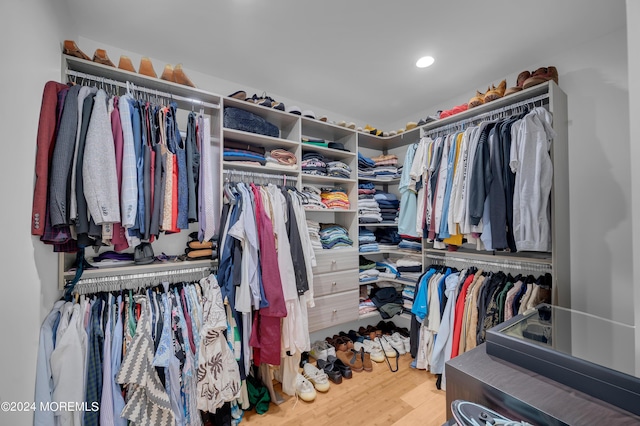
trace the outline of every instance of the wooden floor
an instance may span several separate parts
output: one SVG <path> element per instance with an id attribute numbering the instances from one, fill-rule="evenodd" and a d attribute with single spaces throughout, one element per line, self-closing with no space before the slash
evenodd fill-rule
<path id="1" fill-rule="evenodd" d="M 425 371 L 410 368 L 411 356 L 407 354 L 399 357 L 399 370 L 393 374 L 386 363 L 374 363 L 372 372 L 353 373 L 353 378 L 338 385 L 332 383 L 329 391 L 325 393 L 318 393 L 315 401 L 307 403 L 299 399 L 282 394 L 286 401 L 280 405 L 270 404 L 269 410 L 261 416 L 254 411 L 247 411 L 241 424 L 289 426 L 308 425 L 318 426 L 327 425 L 385 425 L 405 426 L 409 425 L 440 426 L 446 422 L 446 399 L 444 390 L 438 390 L 435 385 L 435 376 Z"/>

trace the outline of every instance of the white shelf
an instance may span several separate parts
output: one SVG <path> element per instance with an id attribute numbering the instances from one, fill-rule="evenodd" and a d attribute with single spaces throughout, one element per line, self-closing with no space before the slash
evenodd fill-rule
<path id="1" fill-rule="evenodd" d="M 381 317 L 380 314 L 381 313 L 377 310 L 375 311 L 369 312 L 365 314 L 359 315 L 359 319 L 361 320 L 369 318 L 377 317 Z"/>
<path id="2" fill-rule="evenodd" d="M 301 145 L 303 154 L 311 151 L 320 153 L 328 159 L 335 160 L 350 160 L 356 156 L 356 152 L 349 152 L 331 148 L 309 144 L 302 142 L 301 141 Z"/>
<path id="3" fill-rule="evenodd" d="M 415 286 L 417 282 L 414 282 L 406 280 L 397 279 L 377 278 L 379 279 L 368 281 L 363 282 L 359 282 L 361 286 L 362 285 L 374 284 L 380 282 L 393 282 L 405 285 Z"/>
<path id="4" fill-rule="evenodd" d="M 400 180 L 400 178 L 386 179 L 374 178 L 360 177 L 359 176 L 358 181 L 366 183 L 368 182 L 380 184 L 391 184 L 389 185 L 399 184 Z"/>
<path id="5" fill-rule="evenodd" d="M 282 175 L 284 174 L 297 177 L 299 173 L 298 169 L 288 169 L 272 168 L 260 165 L 246 164 L 248 163 L 229 161 L 223 161 L 223 166 L 225 170 L 229 170 L 233 169 L 238 170 L 253 171 L 267 174 Z"/>
<path id="6" fill-rule="evenodd" d="M 263 118 L 269 122 L 277 126 L 282 131 L 285 129 L 289 129 L 295 126 L 300 117 L 294 114 L 289 113 L 271 108 L 262 106 L 248 101 L 240 100 L 234 98 L 224 97 L 223 100 L 223 105 L 226 107 L 234 107 L 251 112 Z"/>
<path id="7" fill-rule="evenodd" d="M 359 223 L 359 227 L 377 227 L 375 228 L 382 227 L 394 227 L 394 228 L 398 227 L 398 224 L 396 223 Z"/>
<path id="8" fill-rule="evenodd" d="M 85 269 L 82 275 L 82 279 L 107 277 L 133 275 L 169 271 L 177 271 L 184 269 L 211 267 L 216 265 L 218 261 L 208 260 L 179 261 L 157 262 L 145 265 L 128 265 L 118 267 L 114 266 L 106 268 L 89 269 Z M 75 270 L 68 270 L 63 273 L 65 280 L 73 279 L 75 275 Z"/>
<path id="9" fill-rule="evenodd" d="M 224 140 L 228 140 L 249 143 L 254 145 L 272 149 L 296 149 L 300 144 L 299 142 L 248 132 L 227 128 L 223 128 L 223 136 Z"/>
<path id="10" fill-rule="evenodd" d="M 353 179 L 347 179 L 338 177 L 330 176 L 324 176 L 301 173 L 301 175 L 303 182 L 318 183 L 325 184 L 329 184 L 333 183 L 338 184 L 344 183 L 345 184 L 354 184 L 356 181 Z"/>
<path id="11" fill-rule="evenodd" d="M 328 213 L 356 213 L 357 211 L 358 210 L 350 209 L 342 209 L 332 208 L 334 209 L 329 208 L 325 209 L 321 209 L 309 208 L 305 207 L 305 212 L 309 212 Z"/>
<path id="12" fill-rule="evenodd" d="M 372 255 L 391 254 L 401 256 L 407 256 L 422 257 L 422 253 L 413 251 L 398 249 L 383 249 L 373 252 L 360 252 L 361 255 L 365 256 Z"/>

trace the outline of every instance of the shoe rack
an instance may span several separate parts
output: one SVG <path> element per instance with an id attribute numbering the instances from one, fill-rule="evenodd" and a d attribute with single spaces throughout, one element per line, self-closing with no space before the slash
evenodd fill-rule
<path id="1" fill-rule="evenodd" d="M 62 59 L 62 81 L 79 81 L 84 73 L 101 79 L 94 84 L 115 91 L 114 81 L 120 83 L 121 91 L 128 85 L 139 89 L 143 96 L 174 99 L 179 106 L 179 125 L 184 128 L 187 112 L 200 110 L 211 119 L 210 142 L 213 148 L 214 164 L 218 164 L 217 182 L 221 186 L 229 174 L 234 172 L 291 179 L 299 190 L 307 183 L 316 186 L 342 187 L 346 190 L 351 206 L 348 210 L 329 209 L 305 211 L 309 219 L 323 223 L 337 223 L 345 227 L 354 243 L 352 248 L 316 251 L 317 265 L 314 269 L 315 307 L 309 309 L 310 332 L 362 319 L 358 315 L 359 279 L 357 235 L 359 231 L 357 208 L 357 187 L 359 182 L 370 181 L 383 190 L 397 194 L 398 180 L 387 181 L 357 178 L 357 151 L 361 150 L 367 155 L 395 153 L 401 163 L 408 146 L 419 141 L 422 136 L 434 131 L 452 129 L 461 123 L 491 117 L 503 108 L 543 96 L 552 114 L 557 135 L 552 145 L 551 156 L 554 163 L 554 173 L 551 205 L 552 217 L 552 251 L 541 258 L 525 253 L 506 254 L 473 252 L 464 248 L 453 254 L 434 249 L 424 242 L 422 253 L 415 254 L 400 250 L 384 250 L 374 254 L 381 257 L 411 255 L 423 260 L 423 266 L 439 259 L 445 263 L 447 257 L 472 261 L 479 259 L 488 262 L 534 262 L 550 266 L 554 281 L 554 304 L 568 306 L 570 299 L 570 291 L 569 234 L 567 102 L 565 93 L 552 81 L 532 87 L 444 119 L 429 123 L 390 137 L 377 136 L 191 87 L 135 73 L 63 54 Z M 267 150 L 281 148 L 293 152 L 298 161 L 298 168 L 286 170 L 223 161 L 221 153 L 225 140 L 233 140 L 264 146 Z M 223 127 L 222 111 L 225 106 L 240 108 L 253 113 L 276 125 L 280 130 L 280 137 L 270 137 Z M 304 175 L 300 168 L 302 156 L 310 150 L 319 152 L 325 157 L 345 162 L 351 167 L 351 177 L 347 179 L 334 177 Z M 182 254 L 191 228 L 178 234 L 165 235 L 153 244 L 155 253 Z M 60 254 L 59 277 L 60 288 L 74 275 L 69 269 L 75 256 Z M 342 143 L 348 151 L 302 144 L 302 136 Z M 88 277 L 117 273 L 116 268 L 109 270 L 90 270 L 83 273 Z M 361 227 L 395 226 L 386 224 L 366 224 Z M 145 271 L 154 269 L 156 265 L 144 266 Z M 195 262 L 181 262 L 191 267 Z M 131 266 L 137 271 L 143 267 Z M 177 264 L 168 267 L 179 268 Z"/>

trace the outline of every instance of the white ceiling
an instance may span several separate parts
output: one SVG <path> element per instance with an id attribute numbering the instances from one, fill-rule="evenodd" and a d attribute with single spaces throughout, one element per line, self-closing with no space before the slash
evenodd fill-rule
<path id="1" fill-rule="evenodd" d="M 553 56 L 608 33 L 625 25 L 625 0 L 590 1 L 580 0 L 442 0 L 438 1 L 338 0 L 305 1 L 293 0 L 66 0 L 69 14 L 79 36 L 156 58 L 175 58 L 174 62 L 182 62 L 185 68 L 255 87 L 370 123 L 391 123 L 465 93 L 473 94 L 473 90 Z M 414 62 L 422 55 L 433 55 L 437 61 L 430 68 L 418 69 Z"/>

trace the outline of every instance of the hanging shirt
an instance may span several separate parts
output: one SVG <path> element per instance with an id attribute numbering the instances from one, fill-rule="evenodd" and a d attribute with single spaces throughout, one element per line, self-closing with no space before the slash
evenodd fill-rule
<path id="1" fill-rule="evenodd" d="M 131 117 L 131 105 L 133 98 L 128 94 L 119 98 L 119 104 L 120 118 L 122 126 L 123 138 L 122 180 L 121 191 L 121 208 L 122 218 L 121 222 L 123 227 L 130 228 L 134 226 L 137 215 L 137 203 L 138 193 L 136 163 L 136 158 Z M 137 245 L 130 242 L 131 247 Z"/>
<path id="2" fill-rule="evenodd" d="M 410 177 L 410 171 L 414 156 L 417 148 L 417 144 L 412 144 L 407 149 L 405 156 L 404 164 L 398 189 L 401 194 L 401 207 L 398 217 L 398 234 L 414 237 L 420 237 L 416 231 L 417 199 L 417 194 L 409 189 Z"/>

